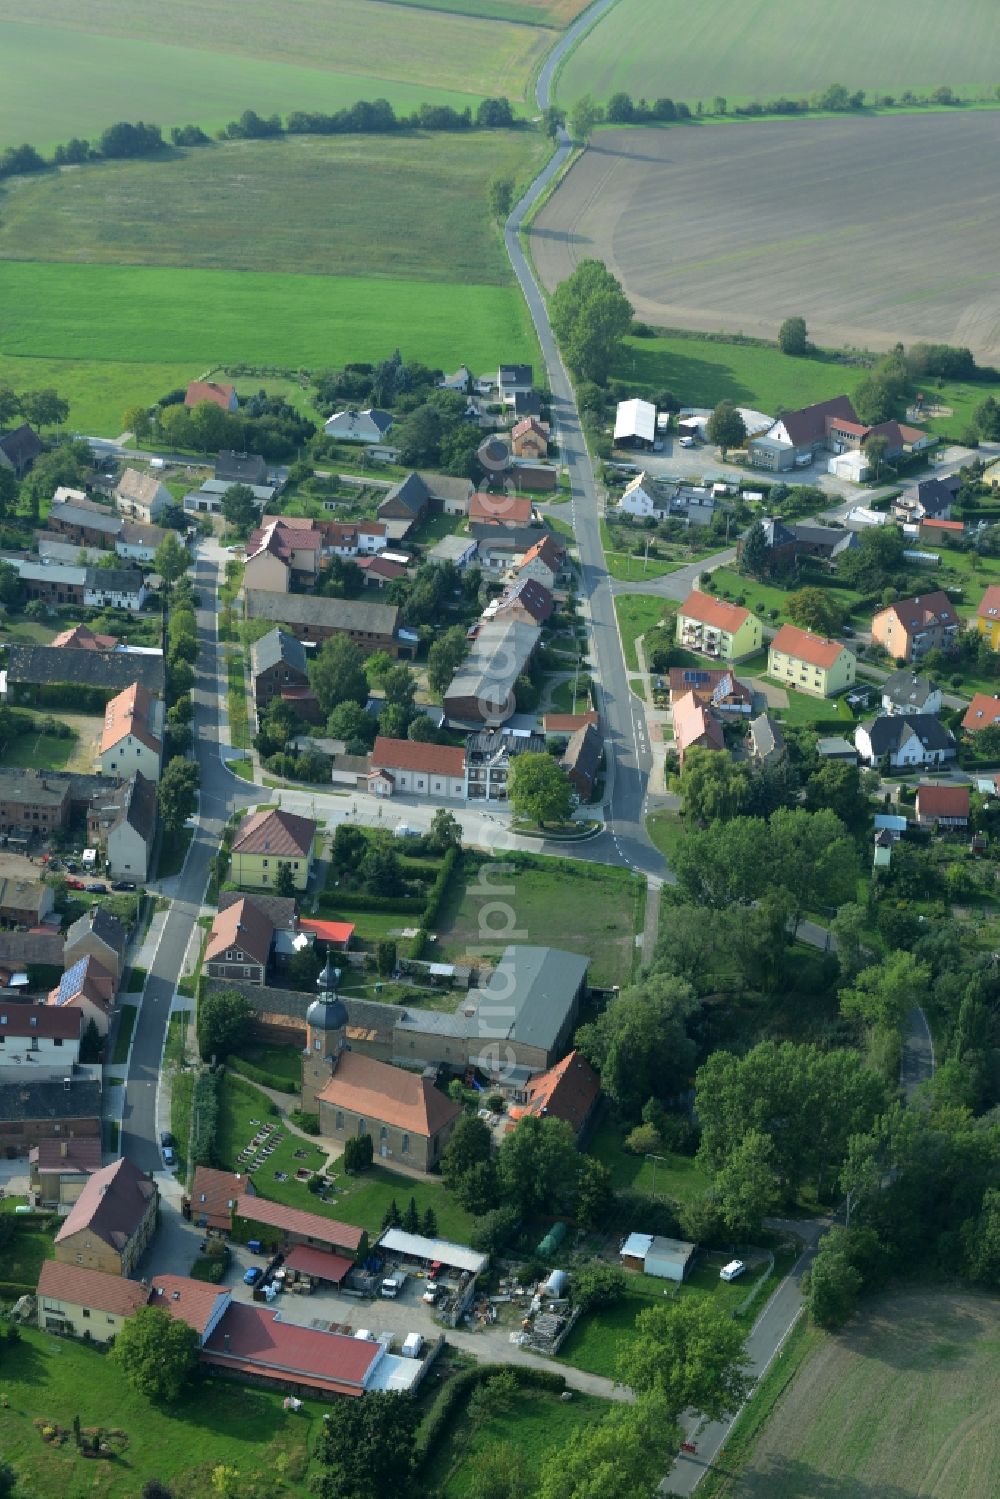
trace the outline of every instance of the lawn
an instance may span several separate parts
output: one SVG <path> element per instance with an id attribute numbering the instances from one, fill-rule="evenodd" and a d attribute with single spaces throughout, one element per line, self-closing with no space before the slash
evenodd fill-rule
<path id="1" fill-rule="evenodd" d="M 815 697 L 792 688 L 775 678 L 765 676 L 764 680 L 776 687 L 783 687 L 787 693 L 788 706 L 773 709 L 774 716 L 793 726 L 809 726 L 825 734 L 834 734 L 853 739 L 853 731 L 858 722 L 844 698 L 827 699 Z"/>
<path id="2" fill-rule="evenodd" d="M 282 1395 L 219 1379 L 196 1380 L 176 1404 L 160 1407 L 134 1391 L 104 1354 L 81 1343 L 24 1328 L 18 1344 L 6 1347 L 2 1385 L 9 1404 L 3 1414 L 3 1455 L 17 1470 L 24 1494 L 79 1499 L 98 1493 L 111 1499 L 134 1499 L 147 1479 L 155 1477 L 168 1484 L 177 1499 L 198 1499 L 212 1491 L 212 1470 L 222 1463 L 238 1468 L 245 1484 L 267 1481 L 267 1493 L 277 1496 L 306 1496 L 310 1452 L 321 1427 L 323 1404 L 308 1402 L 292 1417 L 282 1409 Z M 70 1429 L 77 1414 L 83 1427 L 97 1425 L 124 1430 L 130 1440 L 125 1454 L 113 1462 L 90 1464 L 78 1457 Z M 64 1445 L 43 1444 L 32 1422 L 38 1416 L 69 1430 L 69 1439 Z"/>
<path id="3" fill-rule="evenodd" d="M 550 695 L 551 706 L 553 711 L 563 713 L 584 713 L 590 711 L 592 703 L 588 692 L 578 692 L 575 701 L 573 695 L 573 679 L 571 678 L 556 685 Z"/>
<path id="4" fill-rule="evenodd" d="M 400 346 L 407 357 L 450 369 L 464 360 L 477 369 L 495 363 L 499 347 L 512 359 L 538 363 L 537 343 L 522 296 L 514 287 L 368 277 L 331 277 L 132 266 L 68 265 L 8 262 L 0 265 L 0 305 L 15 309 L 0 335 L 0 377 L 20 390 L 33 384 L 55 385 L 71 403 L 70 424 L 98 435 L 117 435 L 127 405 L 151 402 L 204 369 L 227 363 L 331 367 L 349 360 L 379 360 Z M 124 352 L 150 349 L 149 329 L 155 329 L 156 364 L 122 365 Z M 99 394 L 90 388 L 94 365 L 116 365 Z"/>
<path id="5" fill-rule="evenodd" d="M 429 1489 L 441 1499 L 466 1499 L 482 1490 L 474 1488 L 470 1461 L 477 1454 L 499 1442 L 509 1442 L 516 1446 L 527 1464 L 526 1479 L 533 1493 L 541 1464 L 550 1451 L 564 1446 L 586 1427 L 599 1420 L 608 1411 L 608 1403 L 598 1397 L 575 1392 L 571 1401 L 563 1402 L 555 1392 L 527 1389 L 516 1392 L 509 1410 L 474 1428 L 457 1413 L 424 1473 Z"/>
<path id="6" fill-rule="evenodd" d="M 237 28 L 225 0 L 164 0 L 159 6 L 81 5 L 80 0 L 34 0 L 29 12 L 15 0 L 0 0 L 0 52 L 6 63 L 0 121 L 0 147 L 27 140 L 41 147 L 81 135 L 92 139 L 114 120 L 152 119 L 165 126 L 193 121 L 212 132 L 251 107 L 263 115 L 296 109 L 330 111 L 364 99 L 387 98 L 400 113 L 425 102 L 475 108 L 480 97 L 504 93 L 517 103 L 526 100 L 530 78 L 555 36 L 545 27 L 381 4 L 374 0 L 312 0 L 311 4 L 276 10 L 267 0 L 245 0 Z"/>
<path id="7" fill-rule="evenodd" d="M 616 1120 L 607 1116 L 600 1124 L 589 1142 L 588 1153 L 605 1164 L 611 1172 L 613 1185 L 616 1191 L 635 1191 L 659 1198 L 688 1201 L 701 1195 L 708 1188 L 708 1177 L 693 1158 L 664 1150 L 656 1161 L 626 1151 L 623 1144 L 624 1130 Z"/>
<path id="8" fill-rule="evenodd" d="M 457 961 L 464 953 L 496 950 L 510 942 L 546 945 L 584 954 L 592 960 L 587 982 L 599 986 L 627 983 L 631 972 L 641 893 L 645 884 L 628 870 L 564 859 L 528 859 L 520 854 L 516 860 L 486 866 L 487 878 L 481 884 L 474 874 L 452 884 L 443 901 L 436 929 L 441 961 Z M 498 914 L 510 903 L 509 927 L 498 928 Z M 509 882 L 504 877 L 505 867 L 510 870 Z"/>
<path id="9" fill-rule="evenodd" d="M 66 767 L 73 753 L 76 741 L 75 736 L 65 737 L 47 733 L 28 732 L 5 744 L 2 753 L 4 766 L 33 768 L 41 770 L 60 770 Z"/>
<path id="10" fill-rule="evenodd" d="M 627 582 L 638 582 L 663 576 L 678 570 L 686 564 L 679 562 L 666 562 L 652 557 L 648 559 L 626 553 L 605 550 L 605 559 L 609 575 L 614 579 Z"/>
<path id="11" fill-rule="evenodd" d="M 242 1060 L 268 1073 L 273 1080 L 269 1085 L 290 1092 L 296 1091 L 301 1082 L 302 1047 L 293 1045 L 260 1045 L 250 1044 L 243 1047 L 239 1054 Z"/>
<path id="12" fill-rule="evenodd" d="M 245 656 L 238 650 L 232 650 L 228 656 L 227 665 L 228 684 L 227 707 L 229 726 L 229 740 L 234 749 L 248 751 L 251 746 L 251 737 L 247 714 L 247 699 L 245 665 Z"/>
<path id="13" fill-rule="evenodd" d="M 684 826 L 682 820 L 677 813 L 665 810 L 650 814 L 646 820 L 646 830 L 650 838 L 669 864 L 676 849 L 684 834 Z"/>
<path id="14" fill-rule="evenodd" d="M 488 212 L 485 187 L 492 176 L 507 175 L 525 183 L 536 174 L 548 145 L 538 132 L 503 130 L 465 134 L 417 134 L 380 138 L 377 153 L 366 136 L 291 136 L 274 142 L 247 141 L 189 150 L 171 161 L 130 160 L 91 165 L 82 170 L 20 179 L 6 191 L 0 228 L 0 258 L 19 261 L 86 263 L 339 275 L 509 285 L 512 278 L 503 243 Z"/>
<path id="15" fill-rule="evenodd" d="M 665 607 L 665 600 L 653 595 L 628 594 L 615 597 L 614 602 L 621 636 L 626 668 L 632 671 L 639 671 L 639 664 L 635 646 L 636 639 L 644 635 L 661 620 Z"/>
<path id="16" fill-rule="evenodd" d="M 33 1217 L 20 1217 L 17 1222 L 12 1239 L 4 1248 L 2 1278 L 15 1284 L 35 1286 L 44 1260 L 52 1257 L 54 1234 L 39 1225 Z"/>
<path id="17" fill-rule="evenodd" d="M 849 89 L 896 91 L 934 88 L 946 79 L 958 92 L 970 85 L 991 92 L 1000 68 L 1000 42 L 989 0 L 957 0 L 945 11 L 931 4 L 887 4 L 874 14 L 864 0 L 846 0 L 838 10 L 838 26 L 819 34 L 815 9 L 796 0 L 769 0 L 765 27 L 755 7 L 733 7 L 729 0 L 704 0 L 695 12 L 681 0 L 620 0 L 573 51 L 559 77 L 559 100 L 565 105 L 589 90 L 601 101 L 620 90 L 652 99 L 665 93 L 693 102 L 724 95 L 734 102 L 785 94 L 797 99 L 841 79 Z M 857 39 L 863 32 L 866 44 L 859 49 Z"/>
<path id="18" fill-rule="evenodd" d="M 1000 1461 L 1000 1430 L 994 1418 L 1000 1393 L 1000 1364 L 997 1359 L 1000 1313 L 995 1298 L 928 1287 L 870 1300 L 838 1336 L 813 1334 L 795 1379 L 782 1390 L 744 1468 L 742 1442 L 722 1465 L 730 1479 L 712 1486 L 711 1492 L 746 1499 L 792 1499 L 804 1494 L 838 1496 L 878 1495 L 893 1499 L 920 1493 L 950 1499 L 996 1492 Z"/>
<path id="19" fill-rule="evenodd" d="M 327 1202 L 307 1191 L 305 1184 L 294 1179 L 295 1171 L 304 1167 L 320 1171 L 330 1155 L 327 1149 L 285 1131 L 284 1137 L 262 1170 L 254 1173 L 254 1183 L 260 1195 L 274 1201 L 366 1228 L 372 1236 L 381 1229 L 383 1215 L 394 1197 L 402 1210 L 413 1195 L 420 1212 L 433 1205 L 441 1236 L 467 1243 L 474 1221 L 440 1186 L 429 1186 L 376 1165 L 360 1177 L 348 1177 L 338 1164 L 334 1168 L 338 1186 Z M 248 1082 L 226 1074 L 221 1087 L 217 1145 L 220 1164 L 227 1169 L 241 1169 L 236 1157 L 257 1131 L 251 1120 L 271 1117 L 268 1097 Z M 275 1179 L 276 1172 L 287 1172 L 289 1179 L 282 1183 Z"/>
<path id="20" fill-rule="evenodd" d="M 134 1005 L 122 1005 L 119 1011 L 118 1028 L 111 1063 L 116 1066 L 127 1063 L 133 1033 L 138 1012 L 138 1007 Z"/>
<path id="21" fill-rule="evenodd" d="M 772 344 L 737 343 L 672 333 L 649 339 L 626 339 L 615 373 L 640 395 L 654 395 L 666 388 L 676 391 L 687 405 L 712 407 L 724 398 L 772 414 L 782 409 L 794 409 L 844 393 L 851 394 L 868 373 L 863 367 L 841 364 L 832 359 L 791 359 Z M 990 393 L 998 395 L 1000 387 L 983 384 L 933 383 L 939 403 L 952 407 L 953 416 L 928 420 L 925 427 L 932 433 L 959 434 L 971 419 L 973 409 Z"/>

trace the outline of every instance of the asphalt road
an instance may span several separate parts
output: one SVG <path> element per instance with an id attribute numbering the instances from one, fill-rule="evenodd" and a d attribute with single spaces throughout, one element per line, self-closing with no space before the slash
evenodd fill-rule
<path id="1" fill-rule="evenodd" d="M 526 215 L 561 170 L 573 147 L 564 131 L 552 159 L 512 211 L 505 228 L 505 245 L 535 324 L 552 396 L 552 417 L 560 435 L 562 459 L 569 473 L 572 495 L 572 522 L 580 557 L 582 598 L 590 619 L 596 686 L 605 726 L 608 767 L 607 830 L 618 859 L 645 873 L 663 878 L 667 866 L 645 832 L 644 815 L 647 784 L 652 761 L 642 703 L 630 692 L 599 530 L 596 487 L 573 390 L 552 331 L 545 302 L 518 236 Z M 548 106 L 552 79 L 563 55 L 613 0 L 593 6 L 563 37 L 542 68 L 535 94 L 541 110 Z"/>
<path id="2" fill-rule="evenodd" d="M 125 1092 L 120 1150 L 139 1167 L 150 1172 L 163 1169 L 156 1110 L 158 1083 L 170 1009 L 208 881 L 210 861 L 218 846 L 225 821 L 236 806 L 256 801 L 258 790 L 239 780 L 226 769 L 219 748 L 217 609 L 219 575 L 217 554 L 202 551 L 195 564 L 194 580 L 203 600 L 197 615 L 200 648 L 193 692 L 195 747 L 201 775 L 201 791 L 197 826 L 148 975 L 135 1026 Z M 159 1128 L 169 1128 L 166 1119 Z"/>

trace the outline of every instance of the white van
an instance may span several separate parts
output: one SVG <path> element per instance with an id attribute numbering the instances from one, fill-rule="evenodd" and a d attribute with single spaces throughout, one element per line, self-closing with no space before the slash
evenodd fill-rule
<path id="1" fill-rule="evenodd" d="M 424 1345 L 424 1338 L 418 1333 L 410 1333 L 405 1339 L 402 1346 L 402 1356 L 410 1358 L 419 1358 L 422 1352 Z"/>
<path id="2" fill-rule="evenodd" d="M 398 1295 L 401 1285 L 401 1281 L 397 1278 L 391 1277 L 382 1280 L 380 1293 L 383 1298 L 390 1299 L 395 1299 Z"/>
<path id="3" fill-rule="evenodd" d="M 727 1282 L 732 1282 L 742 1275 L 746 1269 L 745 1263 L 738 1258 L 727 1263 L 720 1271 L 720 1279 Z"/>
<path id="4" fill-rule="evenodd" d="M 695 439 L 690 436 L 681 436 L 678 440 L 680 446 L 684 448 L 693 448 L 695 445 Z"/>

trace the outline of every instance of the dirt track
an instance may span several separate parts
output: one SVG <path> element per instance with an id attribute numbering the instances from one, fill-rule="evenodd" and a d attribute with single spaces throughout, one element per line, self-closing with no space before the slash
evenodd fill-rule
<path id="1" fill-rule="evenodd" d="M 664 326 L 774 337 L 780 321 L 789 314 L 803 314 L 815 342 L 831 347 L 853 344 L 878 348 L 921 339 L 969 345 L 981 358 L 1000 359 L 1000 201 L 991 182 L 1000 136 L 1000 111 L 927 114 L 601 132 L 535 220 L 530 241 L 539 276 L 549 291 L 586 255 L 603 259 L 622 280 L 639 316 Z"/>

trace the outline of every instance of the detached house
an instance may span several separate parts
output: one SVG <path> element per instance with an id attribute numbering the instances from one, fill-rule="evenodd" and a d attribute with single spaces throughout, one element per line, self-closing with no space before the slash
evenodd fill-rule
<path id="1" fill-rule="evenodd" d="M 513 405 L 517 394 L 528 394 L 533 388 L 533 370 L 531 365 L 523 364 L 501 364 L 498 369 L 497 384 L 499 400 L 502 405 Z"/>
<path id="2" fill-rule="evenodd" d="M 466 752 L 459 747 L 377 736 L 371 757 L 371 767 L 367 779 L 369 791 L 378 797 L 390 797 L 398 792 L 431 798 L 462 799 L 465 791 Z"/>
<path id="3" fill-rule="evenodd" d="M 369 445 L 382 443 L 394 424 L 391 414 L 375 407 L 363 410 L 347 409 L 332 414 L 324 423 L 324 433 L 335 440 Z"/>
<path id="4" fill-rule="evenodd" d="M 937 826 L 942 829 L 967 827 L 970 815 L 970 788 L 968 784 L 952 785 L 921 783 L 916 790 L 915 805 L 918 823 L 922 826 Z"/>
<path id="5" fill-rule="evenodd" d="M 785 623 L 770 644 L 768 658 L 768 673 L 784 684 L 814 696 L 825 697 L 835 696 L 855 681 L 856 656 L 839 642 L 824 638 Z"/>
<path id="6" fill-rule="evenodd" d="M 188 384 L 184 402 L 185 406 L 190 409 L 206 402 L 217 406 L 224 411 L 232 413 L 238 410 L 238 401 L 236 389 L 232 384 L 210 381 L 193 381 Z"/>
<path id="7" fill-rule="evenodd" d="M 236 884 L 267 888 L 275 886 L 281 866 L 290 868 L 295 890 L 305 890 L 308 884 L 317 832 L 317 822 L 276 809 L 249 815 L 238 827 L 231 851 L 232 878 Z"/>
<path id="8" fill-rule="evenodd" d="M 218 454 L 214 469 L 214 478 L 230 485 L 239 483 L 254 486 L 263 486 L 267 484 L 268 472 L 266 460 L 261 455 L 224 450 Z"/>
<path id="9" fill-rule="evenodd" d="M 173 505 L 173 497 L 164 484 L 153 475 L 128 467 L 118 482 L 114 492 L 119 513 L 147 524 L 156 524 L 166 510 Z"/>
<path id="10" fill-rule="evenodd" d="M 886 757 L 892 768 L 917 767 L 942 764 L 956 757 L 956 745 L 953 736 L 934 716 L 895 714 L 879 717 L 868 723 L 860 724 L 855 733 L 855 747 L 861 759 L 868 764 L 877 765 Z"/>
<path id="11" fill-rule="evenodd" d="M 763 637 L 762 622 L 747 609 L 694 590 L 677 611 L 676 640 L 684 647 L 718 659 L 733 661 L 749 656 L 761 648 Z"/>
<path id="12" fill-rule="evenodd" d="M 548 455 L 549 432 L 548 425 L 532 415 L 516 423 L 511 432 L 511 449 L 515 457 L 533 460 L 545 459 Z"/>
<path id="13" fill-rule="evenodd" d="M 639 518 L 659 518 L 666 514 L 669 508 L 669 501 L 660 498 L 649 475 L 644 472 L 636 476 L 629 482 L 615 508 L 626 514 Z"/>
<path id="14" fill-rule="evenodd" d="M 931 650 L 951 651 L 955 646 L 960 626 L 958 615 L 945 592 L 938 590 L 915 598 L 897 601 L 875 615 L 872 621 L 872 639 L 897 660 L 908 661 L 919 660 Z"/>
<path id="15" fill-rule="evenodd" d="M 306 652 L 301 642 L 281 629 L 276 628 L 252 644 L 250 650 L 250 671 L 256 709 L 259 716 L 275 697 L 283 696 L 287 688 L 294 688 L 299 692 L 310 689 Z"/>
<path id="16" fill-rule="evenodd" d="M 205 972 L 209 977 L 225 981 L 235 980 L 260 986 L 265 983 L 271 955 L 274 927 L 268 915 L 248 897 L 241 897 L 216 914 L 207 942 L 203 960 Z"/>
<path id="17" fill-rule="evenodd" d="M 679 764 L 682 770 L 686 753 L 694 747 L 717 751 L 725 750 L 724 730 L 721 722 L 712 708 L 698 701 L 693 692 L 689 692 L 678 699 L 673 705 L 672 713 L 675 747 L 677 751 Z"/>
<path id="18" fill-rule="evenodd" d="M 322 532 L 307 518 L 265 516 L 260 527 L 253 532 L 247 542 L 247 560 L 244 577 L 244 586 L 287 591 L 289 581 L 311 584 L 318 575 L 320 558 L 323 548 Z M 285 571 L 267 572 L 262 562 L 259 572 L 253 572 L 251 582 L 251 566 L 256 558 L 266 557 L 279 560 Z M 274 577 L 274 582 L 265 581 L 266 576 Z"/>
<path id="19" fill-rule="evenodd" d="M 976 625 L 979 635 L 988 641 L 991 648 L 995 651 L 1000 650 L 1000 585 L 990 585 L 986 590 L 977 609 Z"/>
<path id="20" fill-rule="evenodd" d="M 882 685 L 882 708 L 885 713 L 938 714 L 942 706 L 943 698 L 940 686 L 928 677 L 921 676 L 905 667 L 890 675 Z"/>
<path id="21" fill-rule="evenodd" d="M 1000 723 L 1000 698 L 981 693 L 976 693 L 962 719 L 961 726 L 966 733 L 973 735 L 983 729 Z"/>
<path id="22" fill-rule="evenodd" d="M 152 1179 L 126 1159 L 121 1158 L 91 1176 L 56 1236 L 54 1248 L 54 1259 L 64 1264 L 74 1264 L 113 1275 L 129 1277 L 155 1233 L 159 1193 Z"/>
<path id="23" fill-rule="evenodd" d="M 158 782 L 161 770 L 163 747 L 163 704 L 136 681 L 107 704 L 99 753 L 102 774 L 122 778 L 138 771 L 150 781 Z"/>
<path id="24" fill-rule="evenodd" d="M 515 569 L 519 578 L 534 578 L 552 592 L 565 566 L 566 550 L 555 538 L 552 533 L 546 533 L 541 539 L 530 546 Z"/>
<path id="25" fill-rule="evenodd" d="M 35 460 L 44 450 L 44 444 L 29 424 L 25 423 L 0 437 L 0 467 L 12 470 L 18 479 L 22 478 L 28 471 Z"/>

